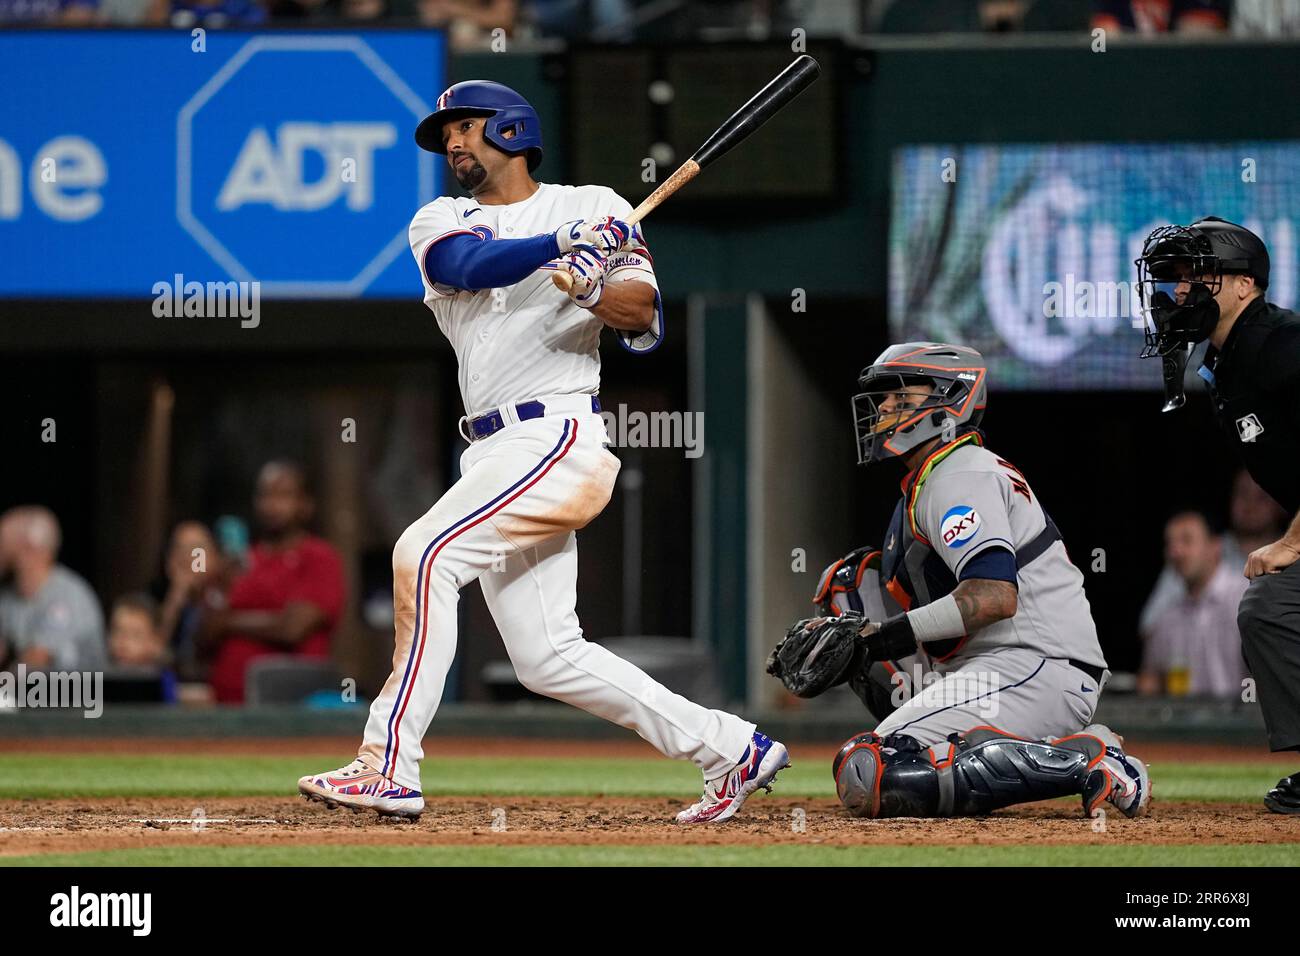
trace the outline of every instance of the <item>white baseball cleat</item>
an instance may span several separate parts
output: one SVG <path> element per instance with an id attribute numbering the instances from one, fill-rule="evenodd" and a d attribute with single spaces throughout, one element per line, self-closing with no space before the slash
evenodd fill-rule
<path id="1" fill-rule="evenodd" d="M 1142 761 L 1124 752 L 1122 738 L 1104 724 L 1090 724 L 1081 733 L 1097 737 L 1105 746 L 1105 752 L 1085 784 L 1085 811 L 1090 813 L 1103 798 L 1130 818 L 1145 814 L 1149 806 L 1152 792 L 1148 770 Z"/>
<path id="2" fill-rule="evenodd" d="M 299 792 L 309 800 L 323 802 L 330 810 L 343 806 L 358 812 L 365 810 L 374 810 L 382 816 L 393 816 L 413 821 L 420 816 L 424 808 L 422 794 L 418 791 L 402 787 L 357 759 L 345 767 L 331 772 L 301 777 L 298 783 Z"/>
<path id="3" fill-rule="evenodd" d="M 756 731 L 748 748 L 738 764 L 726 774 L 705 783 L 704 794 L 700 801 L 676 815 L 676 823 L 713 823 L 725 821 L 736 814 L 750 795 L 760 788 L 770 791 L 777 773 L 790 765 L 788 752 L 784 745 Z"/>

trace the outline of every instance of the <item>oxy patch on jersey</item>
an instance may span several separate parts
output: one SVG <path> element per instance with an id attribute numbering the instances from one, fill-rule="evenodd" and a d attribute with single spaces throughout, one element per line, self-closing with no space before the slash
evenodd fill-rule
<path id="1" fill-rule="evenodd" d="M 977 535 L 982 525 L 978 512 L 970 505 L 958 505 L 948 510 L 941 519 L 940 537 L 944 544 L 951 548 L 961 548 Z"/>

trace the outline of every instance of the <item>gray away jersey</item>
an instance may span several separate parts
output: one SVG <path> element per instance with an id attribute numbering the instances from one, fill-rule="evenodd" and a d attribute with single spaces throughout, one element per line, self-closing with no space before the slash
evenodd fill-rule
<path id="1" fill-rule="evenodd" d="M 934 552 L 959 580 L 969 560 L 988 549 L 999 546 L 1014 552 L 1025 549 L 1047 526 L 1047 516 L 1020 471 L 982 446 L 971 443 L 957 448 L 936 464 L 921 485 L 914 507 L 917 532 L 929 542 Z M 1095 666 L 1106 667 L 1083 586 L 1083 576 L 1069 559 L 1063 541 L 1055 540 L 1042 554 L 1018 570 L 1018 606 L 1015 615 L 976 632 L 949 664 L 947 669 L 966 659 L 1002 647 L 1024 647 L 1050 658 L 1072 659 Z"/>

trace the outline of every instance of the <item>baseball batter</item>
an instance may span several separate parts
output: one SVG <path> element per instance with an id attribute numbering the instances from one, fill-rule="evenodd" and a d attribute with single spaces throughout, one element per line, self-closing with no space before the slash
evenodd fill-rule
<path id="1" fill-rule="evenodd" d="M 622 222 L 632 208 L 608 187 L 538 184 L 531 175 L 543 156 L 538 115 L 518 93 L 492 81 L 467 81 L 450 87 L 415 133 L 420 147 L 443 155 L 468 198 L 441 197 L 418 211 L 409 229 L 410 244 L 423 281 L 426 303 L 456 352 L 464 408 L 460 432 L 470 444 L 461 459 L 461 479 L 397 541 L 393 556 L 396 639 L 392 674 L 373 703 L 358 758 L 345 768 L 300 779 L 299 790 L 310 799 L 407 818 L 417 818 L 425 806 L 420 790 L 421 741 L 439 703 L 456 644 L 459 589 L 477 579 L 521 684 L 537 693 L 563 700 L 637 732 L 665 755 L 694 761 L 706 777 L 703 799 L 676 816 L 681 823 L 718 822 L 734 815 L 753 791 L 768 787 L 788 761 L 787 749 L 735 715 L 699 706 L 659 685 L 639 669 L 583 638 L 575 610 L 577 569 L 576 532 L 598 515 L 609 501 L 620 465 L 610 451 L 597 397 L 600 381 L 599 339 L 605 325 L 615 330 L 623 346 L 635 352 L 653 351 L 663 336 L 662 310 L 651 257 L 640 232 Z M 567 294 L 550 282 L 556 268 L 575 279 Z"/>
<path id="2" fill-rule="evenodd" d="M 859 376 L 862 391 L 854 400 L 860 464 L 899 459 L 908 469 L 882 551 L 863 549 L 829 569 L 816 596 L 827 616 L 797 623 L 769 660 L 769 670 L 804 697 L 846 681 L 879 720 L 874 732 L 856 736 L 844 745 L 833 763 L 839 797 L 854 814 L 874 816 L 942 816 L 981 813 L 1014 803 L 1080 793 L 1089 816 L 1106 799 L 1131 817 L 1145 809 L 1151 792 L 1146 769 L 1106 726 L 1090 723 L 1108 674 L 1078 569 L 1070 562 L 1058 531 L 1020 470 L 984 447 L 980 424 L 986 402 L 986 366 L 976 350 L 947 344 L 909 343 L 889 348 Z M 901 612 L 887 616 L 891 601 Z"/>

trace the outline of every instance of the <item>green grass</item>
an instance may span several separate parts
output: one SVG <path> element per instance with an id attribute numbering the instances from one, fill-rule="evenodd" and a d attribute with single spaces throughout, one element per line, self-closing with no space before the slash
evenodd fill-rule
<path id="1" fill-rule="evenodd" d="M 765 846 L 483 846 L 393 847 L 389 846 L 301 845 L 278 847 L 206 847 L 202 850 L 174 847 L 0 858 L 0 866 L 392 866 L 862 866 L 888 867 L 909 866 L 1300 866 L 1300 845 L 1147 846 L 884 846 L 830 847 L 781 844 Z"/>
<path id="2" fill-rule="evenodd" d="M 0 799 L 29 798 L 147 796 L 154 797 L 279 796 L 294 794 L 297 777 L 341 765 L 346 759 L 250 756 L 126 755 L 72 755 L 0 754 Z M 660 759 L 457 757 L 431 757 L 423 763 L 424 792 L 431 795 L 550 796 L 599 794 L 658 797 L 688 797 L 699 788 L 699 773 L 688 764 Z M 1153 764 L 1154 790 L 1159 801 L 1257 802 L 1280 776 L 1277 767 L 1264 764 Z M 780 776 L 776 792 L 788 797 L 831 797 L 834 793 L 828 761 L 799 761 L 796 749 L 794 766 Z"/>

